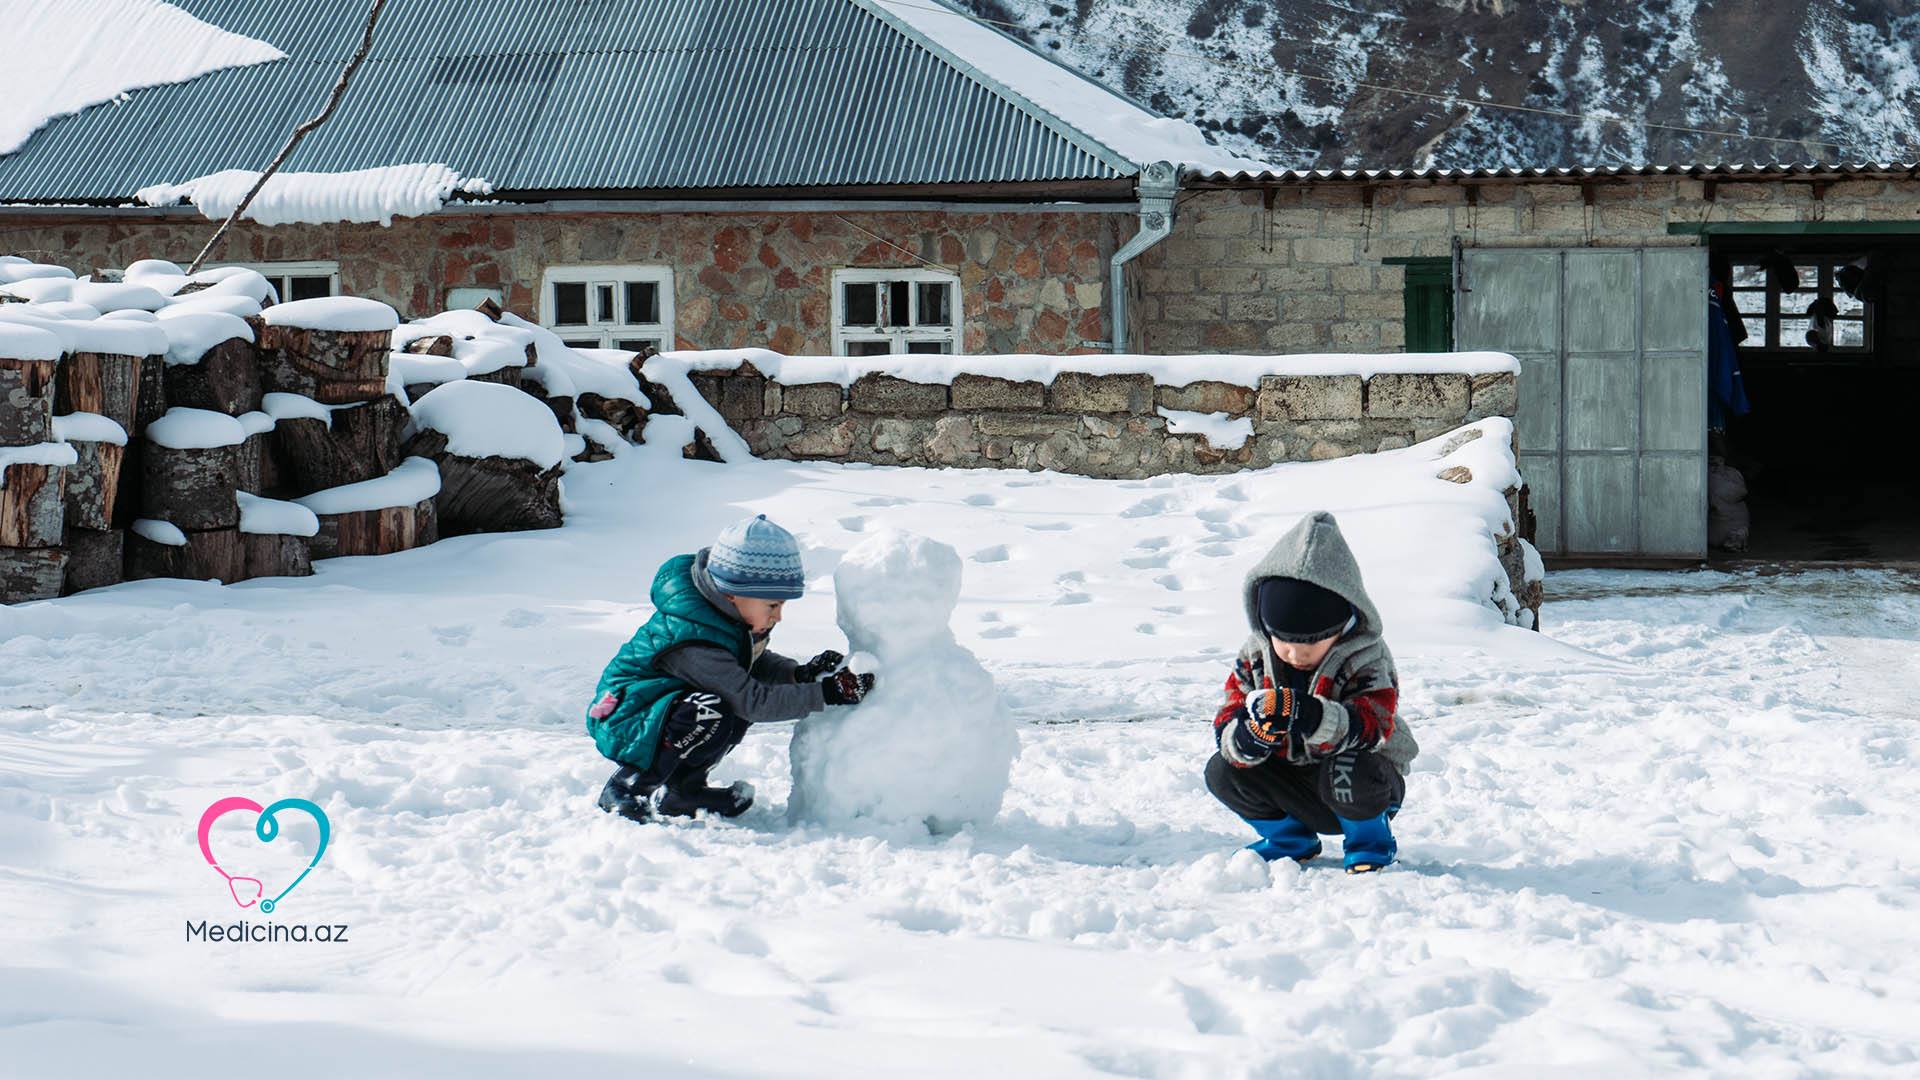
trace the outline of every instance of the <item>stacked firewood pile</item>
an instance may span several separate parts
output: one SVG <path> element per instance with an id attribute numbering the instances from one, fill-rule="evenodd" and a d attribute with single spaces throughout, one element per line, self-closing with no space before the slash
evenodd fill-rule
<path id="1" fill-rule="evenodd" d="M 248 271 L 215 271 L 189 279 L 169 263 L 135 264 L 120 283 L 80 281 L 58 268 L 0 259 L 0 603 L 41 599 L 138 578 L 179 577 L 233 582 L 256 577 L 310 574 L 312 559 L 396 552 L 462 533 L 559 526 L 560 476 L 566 462 L 599 460 L 638 438 L 649 406 L 636 378 L 616 357 L 583 357 L 539 327 L 500 313 L 457 312 L 402 326 L 392 308 L 372 300 L 338 297 L 275 304 L 266 280 Z M 445 362 L 422 379 L 418 360 Z"/>

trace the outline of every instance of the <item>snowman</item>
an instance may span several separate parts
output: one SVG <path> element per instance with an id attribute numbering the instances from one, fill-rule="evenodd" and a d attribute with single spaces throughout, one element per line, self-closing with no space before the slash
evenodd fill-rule
<path id="1" fill-rule="evenodd" d="M 1001 806 L 1019 744 L 1010 714 L 1001 702 L 992 679 L 973 654 L 958 644 L 949 625 L 960 593 L 962 562 L 952 546 L 891 528 L 877 533 L 845 555 L 834 576 L 838 622 L 855 652 L 856 668 L 878 670 L 876 689 L 857 705 L 824 710 L 799 721 L 790 749 L 794 785 L 790 809 L 793 819 L 834 825 L 919 823 L 936 833 L 953 832 L 966 823 L 991 821 Z"/>

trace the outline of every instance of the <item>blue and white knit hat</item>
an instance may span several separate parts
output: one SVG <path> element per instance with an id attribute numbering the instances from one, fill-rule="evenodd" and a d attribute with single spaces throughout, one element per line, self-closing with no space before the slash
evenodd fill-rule
<path id="1" fill-rule="evenodd" d="M 736 596 L 770 600 L 793 600 L 803 595 L 805 578 L 798 544 L 792 534 L 762 514 L 724 529 L 709 551 L 707 569 L 714 583 L 722 592 Z"/>

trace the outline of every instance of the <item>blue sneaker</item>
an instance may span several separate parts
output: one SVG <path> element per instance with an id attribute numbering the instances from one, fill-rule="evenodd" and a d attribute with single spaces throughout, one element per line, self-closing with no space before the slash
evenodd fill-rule
<path id="1" fill-rule="evenodd" d="M 1263 820 L 1245 819 L 1261 838 L 1246 846 L 1267 861 L 1289 857 L 1303 864 L 1322 854 L 1323 847 L 1316 833 L 1292 817 L 1284 817 L 1279 819 Z"/>
<path id="2" fill-rule="evenodd" d="M 1344 866 L 1350 874 L 1375 872 L 1392 863 L 1397 853 L 1397 844 L 1391 832 L 1389 818 L 1396 808 L 1368 819 L 1355 819 L 1339 818 L 1345 840 Z"/>

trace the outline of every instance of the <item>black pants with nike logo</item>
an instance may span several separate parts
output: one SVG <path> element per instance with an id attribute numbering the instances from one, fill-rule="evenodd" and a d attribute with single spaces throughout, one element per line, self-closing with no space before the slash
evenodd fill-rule
<path id="1" fill-rule="evenodd" d="M 652 763 L 634 786 L 640 790 L 651 790 L 665 783 L 670 789 L 705 785 L 707 774 L 743 739 L 749 723 L 726 710 L 716 695 L 697 691 L 685 693 L 671 706 L 664 722 L 661 740 Z"/>
<path id="2" fill-rule="evenodd" d="M 1404 801 L 1406 781 L 1387 759 L 1374 752 L 1350 750 L 1326 759 L 1296 766 L 1276 756 L 1259 765 L 1243 768 L 1234 766 L 1215 752 L 1204 771 L 1207 789 L 1226 806 L 1247 821 L 1269 821 L 1290 816 L 1321 834 L 1341 834 L 1338 818 L 1361 820 L 1373 818 Z"/>

